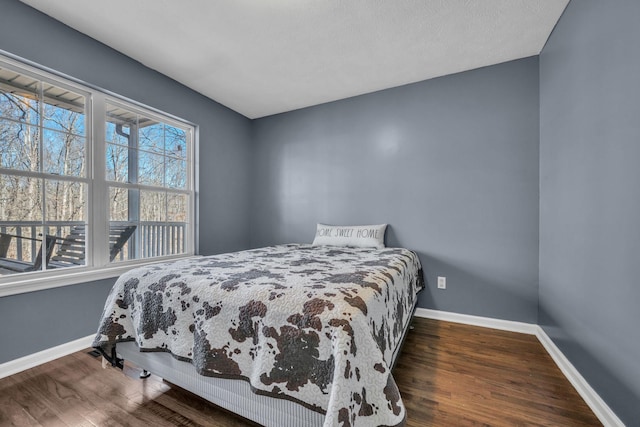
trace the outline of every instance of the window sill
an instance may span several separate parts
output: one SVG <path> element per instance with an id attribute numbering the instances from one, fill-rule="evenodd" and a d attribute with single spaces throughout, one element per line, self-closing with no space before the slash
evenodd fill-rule
<path id="1" fill-rule="evenodd" d="M 129 262 L 107 267 L 99 268 L 82 267 L 62 269 L 55 271 L 40 274 L 38 273 L 24 275 L 22 274 L 16 274 L 15 280 L 0 281 L 0 297 L 8 296 L 71 285 L 116 277 L 134 268 L 147 265 L 163 262 L 194 257 L 199 255 L 184 255 L 151 260 L 140 262 Z"/>

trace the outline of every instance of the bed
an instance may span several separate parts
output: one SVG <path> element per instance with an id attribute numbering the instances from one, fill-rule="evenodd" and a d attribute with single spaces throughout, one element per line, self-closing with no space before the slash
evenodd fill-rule
<path id="1" fill-rule="evenodd" d="M 114 365 L 120 365 L 123 358 L 240 415 L 266 426 L 399 426 L 405 424 L 406 412 L 391 372 L 417 303 L 417 295 L 424 286 L 420 264 L 416 253 L 402 248 L 363 248 L 289 244 L 205 257 L 200 257 L 140 267 L 123 274 L 116 282 L 107 300 L 93 345 Z"/>

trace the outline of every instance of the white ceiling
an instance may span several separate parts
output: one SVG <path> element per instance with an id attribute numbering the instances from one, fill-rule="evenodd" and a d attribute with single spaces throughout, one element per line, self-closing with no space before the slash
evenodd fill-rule
<path id="1" fill-rule="evenodd" d="M 539 54 L 569 0 L 181 0 L 116 0 L 98 1 L 76 0 L 21 0 L 25 3 L 250 118 L 256 118 L 507 61 Z"/>

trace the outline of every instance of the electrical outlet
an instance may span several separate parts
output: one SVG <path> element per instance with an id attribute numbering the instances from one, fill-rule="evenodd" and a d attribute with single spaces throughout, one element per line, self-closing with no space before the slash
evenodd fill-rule
<path id="1" fill-rule="evenodd" d="M 440 289 L 446 289 L 446 277 L 442 276 L 438 276 L 437 281 L 437 288 Z"/>

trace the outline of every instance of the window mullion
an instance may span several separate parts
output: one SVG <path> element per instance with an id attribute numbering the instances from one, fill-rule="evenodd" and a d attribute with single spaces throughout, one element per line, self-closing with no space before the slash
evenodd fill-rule
<path id="1" fill-rule="evenodd" d="M 46 194 L 47 184 L 47 180 L 42 177 L 44 170 L 44 133 L 43 129 L 44 121 L 44 107 L 45 103 L 43 89 L 44 85 L 43 81 L 38 81 L 38 129 L 37 133 L 38 137 L 38 172 L 40 176 L 39 180 L 41 187 L 41 198 L 40 202 L 42 207 L 42 215 L 41 219 L 42 229 L 42 242 L 46 242 L 46 237 L 49 233 L 47 221 L 48 214 L 47 211 L 47 199 L 48 195 Z M 44 271 L 46 268 L 46 263 L 42 263 L 40 269 Z"/>
<path id="2" fill-rule="evenodd" d="M 90 228 L 92 230 L 90 242 L 87 247 L 92 255 L 93 265 L 97 267 L 106 266 L 109 262 L 109 195 L 105 174 L 106 155 L 105 134 L 106 101 L 104 95 L 97 92 L 93 94 L 92 103 L 91 132 L 92 166 L 91 203 L 89 208 Z"/>
<path id="3" fill-rule="evenodd" d="M 197 196 L 199 189 L 199 146 L 198 142 L 199 138 L 199 127 L 196 127 L 188 132 L 189 144 L 187 153 L 188 187 L 191 191 L 189 197 L 189 204 L 190 208 L 188 214 L 188 220 L 191 227 L 191 232 L 186 235 L 185 239 L 188 250 L 192 250 L 195 254 L 199 253 L 199 224 L 199 197 Z"/>

